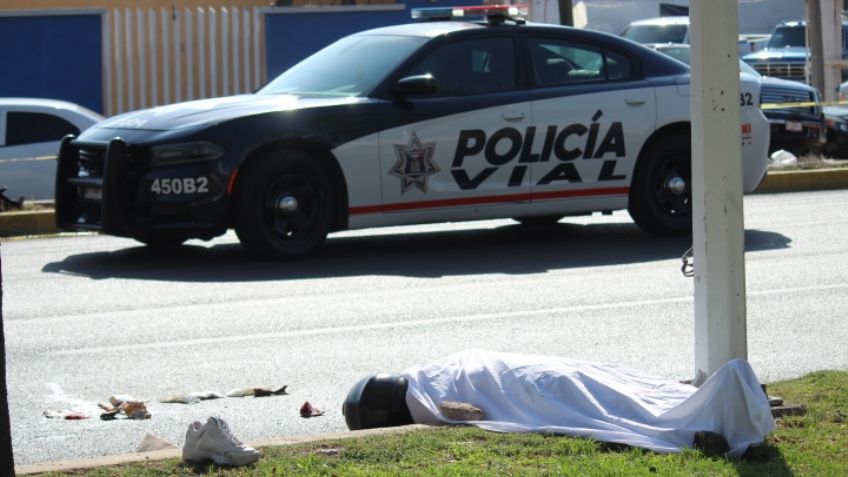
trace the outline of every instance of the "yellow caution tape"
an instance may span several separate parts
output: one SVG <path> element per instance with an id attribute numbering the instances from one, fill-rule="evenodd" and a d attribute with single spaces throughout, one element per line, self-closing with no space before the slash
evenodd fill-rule
<path id="1" fill-rule="evenodd" d="M 0 164 L 8 163 L 21 162 L 37 161 L 50 160 L 54 160 L 58 158 L 55 154 L 50 156 L 26 157 L 22 158 L 0 159 Z"/>
<path id="2" fill-rule="evenodd" d="M 822 102 L 817 102 L 811 101 L 809 102 L 798 102 L 776 103 L 764 103 L 760 105 L 760 109 L 765 110 L 778 109 L 799 108 L 804 107 L 827 106 L 848 105 L 848 101 Z"/>

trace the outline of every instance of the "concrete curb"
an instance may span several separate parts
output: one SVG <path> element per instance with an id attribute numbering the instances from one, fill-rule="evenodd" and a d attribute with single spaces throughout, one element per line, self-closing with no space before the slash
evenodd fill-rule
<path id="1" fill-rule="evenodd" d="M 0 213 L 0 237 L 8 237 L 51 234 L 59 232 L 55 224 L 54 212 L 51 208 L 42 210 L 20 211 Z"/>
<path id="2" fill-rule="evenodd" d="M 765 178 L 755 191 L 757 193 L 769 193 L 803 191 L 842 189 L 848 188 L 848 167 L 844 168 L 809 170 L 779 171 L 769 171 Z"/>
<path id="3" fill-rule="evenodd" d="M 63 461 L 42 464 L 20 465 L 15 467 L 15 475 L 34 475 L 51 472 L 67 472 L 143 462 L 149 462 L 181 458 L 181 448 L 146 452 Z M 262 448 L 284 446 L 330 440 L 340 440 L 387 434 L 402 433 L 431 428 L 431 426 L 416 424 L 405 426 L 333 433 L 328 433 L 280 438 L 272 438 L 249 442 L 248 445 L 257 448 Z"/>
<path id="4" fill-rule="evenodd" d="M 754 193 L 770 193 L 804 191 L 838 189 L 848 189 L 848 167 L 843 168 L 810 170 L 782 171 L 770 171 Z M 50 209 L 42 210 L 0 213 L 0 237 L 10 237 L 52 234 L 60 232 L 55 226 L 54 211 Z"/>

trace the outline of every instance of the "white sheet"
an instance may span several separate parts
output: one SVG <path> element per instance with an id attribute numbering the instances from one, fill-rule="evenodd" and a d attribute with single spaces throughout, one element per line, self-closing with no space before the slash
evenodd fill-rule
<path id="1" fill-rule="evenodd" d="M 734 360 L 722 367 L 699 388 L 634 370 L 563 358 L 467 350 L 429 364 L 411 367 L 402 373 L 409 383 L 406 399 L 414 422 L 427 424 L 456 423 L 441 415 L 437 405 L 443 401 L 467 402 L 480 408 L 486 413 L 486 420 L 466 422 L 484 429 L 501 432 L 541 432 L 588 437 L 601 441 L 621 443 L 662 452 L 676 452 L 692 445 L 695 431 L 710 431 L 723 434 L 731 446 L 730 457 L 740 456 L 749 445 L 762 442 L 775 425 L 768 402 L 750 365 L 745 360 Z"/>

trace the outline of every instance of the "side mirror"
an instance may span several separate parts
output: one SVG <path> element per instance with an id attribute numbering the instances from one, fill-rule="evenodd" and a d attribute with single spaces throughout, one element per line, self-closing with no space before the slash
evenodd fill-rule
<path id="1" fill-rule="evenodd" d="M 401 78 L 396 84 L 395 91 L 401 94 L 433 94 L 436 90 L 436 82 L 434 77 L 428 73 L 423 75 L 417 75 Z"/>

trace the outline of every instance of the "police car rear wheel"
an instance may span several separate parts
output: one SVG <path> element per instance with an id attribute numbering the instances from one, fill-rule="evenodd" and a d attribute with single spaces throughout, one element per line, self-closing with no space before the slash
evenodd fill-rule
<path id="1" fill-rule="evenodd" d="M 266 258 L 279 258 L 309 253 L 321 245 L 325 239 L 330 227 L 332 215 L 331 207 L 332 201 L 330 180 L 318 161 L 299 151 L 288 151 L 281 156 L 264 158 L 249 166 L 239 177 L 234 199 L 236 232 L 244 248 L 252 254 Z"/>
<path id="2" fill-rule="evenodd" d="M 631 186 L 628 211 L 637 225 L 644 230 L 657 235 L 674 235 L 688 233 L 691 229 L 692 214 L 691 193 L 691 149 L 689 137 L 681 135 L 662 139 L 651 147 L 636 166 Z"/>

